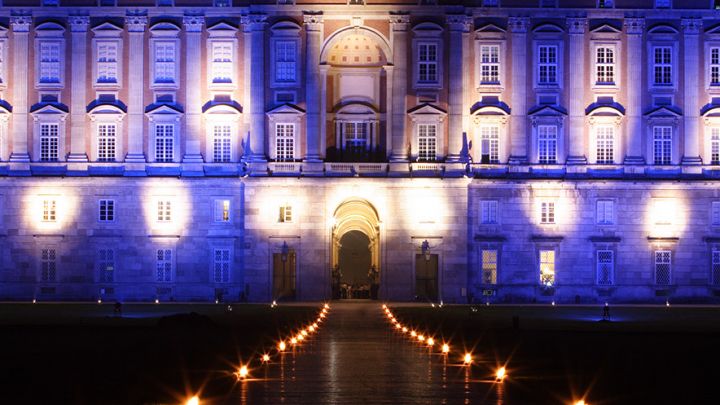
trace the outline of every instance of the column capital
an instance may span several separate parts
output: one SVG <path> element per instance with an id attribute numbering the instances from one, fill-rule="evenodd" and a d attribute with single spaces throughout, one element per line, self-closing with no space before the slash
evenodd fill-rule
<path id="1" fill-rule="evenodd" d="M 388 17 L 393 31 L 406 31 L 409 25 L 410 21 L 410 16 L 407 14 L 392 14 Z"/>
<path id="2" fill-rule="evenodd" d="M 625 30 L 628 35 L 640 35 L 643 33 L 645 25 L 645 18 L 638 18 L 634 17 L 632 18 L 625 18 L 623 23 L 624 23 Z"/>
<path id="3" fill-rule="evenodd" d="M 529 18 L 525 17 L 508 17 L 508 28 L 511 33 L 515 33 L 522 34 L 527 33 L 529 26 Z"/>
<path id="4" fill-rule="evenodd" d="M 134 32 L 144 32 L 148 21 L 147 15 L 137 14 L 128 14 L 125 18 L 125 23 L 129 32 L 133 33 Z"/>
<path id="5" fill-rule="evenodd" d="M 183 24 L 186 32 L 192 32 L 197 33 L 201 32 L 204 24 L 204 19 L 205 19 L 203 15 L 183 15 Z"/>
<path id="6" fill-rule="evenodd" d="M 78 32 L 87 32 L 90 23 L 89 16 L 68 16 L 68 23 L 73 33 Z"/>
<path id="7" fill-rule="evenodd" d="M 250 14 L 241 16 L 241 23 L 243 26 L 245 32 L 254 31 L 260 31 L 264 30 L 267 20 L 267 15 L 263 14 Z"/>
<path id="8" fill-rule="evenodd" d="M 10 23 L 12 27 L 13 32 L 29 32 L 29 29 L 32 22 L 32 16 L 28 15 L 15 15 L 10 17 Z"/>
<path id="9" fill-rule="evenodd" d="M 322 29 L 323 25 L 323 15 L 315 13 L 303 13 L 303 22 L 306 30 L 311 31 L 318 31 Z"/>
<path id="10" fill-rule="evenodd" d="M 681 26 L 684 35 L 698 35 L 702 27 L 702 19 L 698 18 L 683 18 L 681 21 Z"/>
<path id="11" fill-rule="evenodd" d="M 567 18 L 566 21 L 568 28 L 569 34 L 585 34 L 588 24 L 587 18 Z"/>
<path id="12" fill-rule="evenodd" d="M 451 31 L 455 31 L 468 32 L 471 28 L 473 21 L 472 17 L 464 15 L 448 15 L 446 18 L 446 23 Z"/>

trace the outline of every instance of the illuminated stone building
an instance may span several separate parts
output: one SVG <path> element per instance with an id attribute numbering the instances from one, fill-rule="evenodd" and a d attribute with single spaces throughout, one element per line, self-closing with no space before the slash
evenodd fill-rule
<path id="1" fill-rule="evenodd" d="M 720 290 L 720 19 L 716 0 L 426 0 L 277 1 L 217 0 L 1 0 L 0 23 L 0 299 L 76 300 L 318 300 L 336 295 L 344 238 L 351 233 L 367 243 L 363 256 L 380 299 L 461 302 L 537 302 L 712 301 Z"/>

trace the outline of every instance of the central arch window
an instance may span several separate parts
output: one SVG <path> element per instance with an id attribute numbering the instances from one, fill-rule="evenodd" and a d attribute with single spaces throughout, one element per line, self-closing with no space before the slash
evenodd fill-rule
<path id="1" fill-rule="evenodd" d="M 599 164 L 614 164 L 615 137 L 614 132 L 614 128 L 611 126 L 601 126 L 597 128 L 596 139 L 596 155 L 597 157 L 596 162 Z"/>
<path id="2" fill-rule="evenodd" d="M 437 125 L 433 124 L 418 124 L 418 160 L 423 161 L 432 161 L 436 160 L 437 152 Z"/>
<path id="3" fill-rule="evenodd" d="M 295 158 L 295 124 L 289 123 L 276 123 L 276 161 L 293 161 Z"/>
<path id="4" fill-rule="evenodd" d="M 230 162 L 231 156 L 231 125 L 227 124 L 217 124 L 213 126 L 213 161 L 225 163 Z"/>
<path id="5" fill-rule="evenodd" d="M 481 163 L 486 164 L 499 163 L 499 126 L 491 125 L 493 126 L 480 126 L 480 151 Z"/>
<path id="6" fill-rule="evenodd" d="M 345 122 L 343 128 L 344 150 L 349 153 L 354 154 L 360 154 L 366 151 L 368 147 L 368 124 L 365 122 Z"/>

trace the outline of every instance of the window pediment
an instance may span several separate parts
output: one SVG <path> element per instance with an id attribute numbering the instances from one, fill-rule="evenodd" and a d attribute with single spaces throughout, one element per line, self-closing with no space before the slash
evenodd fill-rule
<path id="1" fill-rule="evenodd" d="M 208 27 L 207 30 L 208 33 L 211 38 L 221 37 L 234 37 L 239 28 L 229 23 L 224 21 L 220 21 Z"/>
<path id="2" fill-rule="evenodd" d="M 111 38 L 115 38 L 120 37 L 123 31 L 122 27 L 113 23 L 109 22 L 104 22 L 91 29 L 95 35 L 95 37 Z"/>
<path id="3" fill-rule="evenodd" d="M 558 25 L 553 23 L 541 23 L 533 28 L 532 31 L 535 33 L 546 33 L 548 34 L 553 33 L 551 34 L 560 33 L 564 33 L 564 29 Z"/>
<path id="4" fill-rule="evenodd" d="M 491 33 L 499 33 L 503 34 L 506 33 L 506 29 L 503 28 L 493 23 L 485 23 L 487 24 L 480 25 L 475 31 L 476 34 Z"/>
<path id="5" fill-rule="evenodd" d="M 70 109 L 65 105 L 61 103 L 37 103 L 30 108 L 30 112 L 33 116 L 42 115 L 51 115 L 62 116 L 63 120 L 68 113 Z"/>
<path id="6" fill-rule="evenodd" d="M 589 32 L 596 34 L 618 34 L 622 33 L 622 23 L 618 21 L 591 21 Z"/>
<path id="7" fill-rule="evenodd" d="M 266 114 L 271 117 L 277 117 L 285 115 L 296 115 L 301 116 L 305 114 L 305 111 L 295 105 L 289 103 L 285 103 L 268 111 Z"/>
<path id="8" fill-rule="evenodd" d="M 207 102 L 202 108 L 202 112 L 206 114 L 242 114 L 244 108 L 237 101 L 227 98 L 229 99 L 215 99 Z"/>
<path id="9" fill-rule="evenodd" d="M 178 37 L 181 30 L 179 26 L 173 22 L 165 21 L 161 21 L 152 25 L 149 29 L 150 33 L 155 37 Z"/>
<path id="10" fill-rule="evenodd" d="M 412 29 L 416 37 L 436 37 L 441 35 L 443 31 L 443 27 L 435 23 L 429 22 L 425 22 L 415 25 Z"/>
<path id="11" fill-rule="evenodd" d="M 95 99 L 86 107 L 87 113 L 91 115 L 91 117 L 100 114 L 105 114 L 122 115 L 124 116 L 127 111 L 126 105 L 122 102 L 118 100 L 103 100 Z"/>
<path id="12" fill-rule="evenodd" d="M 663 35 L 672 35 L 680 33 L 676 28 L 668 24 L 661 23 L 655 25 L 648 29 L 648 34 Z"/>
<path id="13" fill-rule="evenodd" d="M 295 36 L 299 35 L 301 28 L 297 23 L 291 20 L 281 20 L 270 27 L 273 36 Z"/>
<path id="14" fill-rule="evenodd" d="M 39 37 L 62 37 L 65 31 L 65 27 L 58 23 L 53 21 L 49 21 L 40 24 L 35 27 L 36 35 Z"/>
<path id="15" fill-rule="evenodd" d="M 12 106 L 7 101 L 0 99 L 0 117 L 4 116 L 8 117 L 6 116 L 12 113 Z"/>
<path id="16" fill-rule="evenodd" d="M 428 122 L 442 122 L 445 118 L 447 116 L 447 112 L 438 107 L 428 103 L 427 103 L 411 108 L 407 112 L 413 122 L 419 121 Z"/>
<path id="17" fill-rule="evenodd" d="M 372 106 L 362 103 L 352 103 L 339 107 L 335 115 L 337 120 L 375 120 L 377 117 L 377 112 Z"/>
<path id="18" fill-rule="evenodd" d="M 160 119 L 165 120 L 179 120 L 183 114 L 183 110 L 179 105 L 175 104 L 152 104 L 146 107 L 145 112 L 148 119 L 152 121 Z"/>
<path id="19" fill-rule="evenodd" d="M 528 112 L 532 125 L 536 126 L 540 124 L 551 124 L 562 125 L 567 114 L 565 110 L 560 107 L 544 105 L 546 106 L 539 106 L 532 109 Z"/>
<path id="20" fill-rule="evenodd" d="M 681 117 L 682 117 L 682 113 L 680 109 L 676 107 L 671 107 L 663 106 L 652 110 L 648 112 L 644 115 L 647 121 L 651 125 L 671 125 L 674 127 L 678 127 Z"/>

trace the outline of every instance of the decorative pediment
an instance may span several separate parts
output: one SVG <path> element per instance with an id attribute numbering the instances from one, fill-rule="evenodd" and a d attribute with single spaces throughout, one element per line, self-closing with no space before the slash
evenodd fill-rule
<path id="1" fill-rule="evenodd" d="M 64 117 L 69 112 L 69 108 L 65 105 L 61 103 L 46 103 L 38 103 L 34 105 L 30 108 L 30 113 L 34 115 L 61 115 Z"/>
<path id="2" fill-rule="evenodd" d="M 230 37 L 235 35 L 238 30 L 236 26 L 224 21 L 220 21 L 212 25 L 207 28 L 207 33 L 208 31 L 210 37 Z"/>
<path id="3" fill-rule="evenodd" d="M 48 21 L 35 26 L 36 35 L 39 37 L 58 37 L 63 35 L 66 30 L 64 26 L 56 22 L 52 21 Z"/>
<path id="4" fill-rule="evenodd" d="M 173 115 L 178 116 L 183 114 L 183 110 L 182 107 L 176 104 L 166 103 L 156 103 L 148 105 L 145 109 L 146 116 L 166 115 Z"/>
<path id="5" fill-rule="evenodd" d="M 12 107 L 7 101 L 3 100 L 0 99 L 0 115 L 12 114 Z"/>
<path id="6" fill-rule="evenodd" d="M 651 110 L 644 114 L 645 117 L 649 119 L 656 118 L 678 118 L 682 117 L 682 113 L 679 109 L 675 107 L 665 106 L 661 106 Z"/>
<path id="7" fill-rule="evenodd" d="M 91 102 L 87 107 L 87 113 L 91 115 L 104 114 L 112 114 L 123 115 L 127 112 L 127 108 L 125 104 L 118 100 L 106 100 L 96 99 Z"/>
<path id="8" fill-rule="evenodd" d="M 91 29 L 95 35 L 95 37 L 120 37 L 124 29 L 119 25 L 115 24 L 111 22 L 104 22 Z"/>
<path id="9" fill-rule="evenodd" d="M 153 36 L 160 37 L 177 37 L 181 31 L 181 27 L 173 22 L 167 21 L 159 21 L 150 26 L 149 30 Z"/>
<path id="10" fill-rule="evenodd" d="M 676 28 L 668 24 L 660 23 L 662 24 L 659 24 L 655 25 L 648 29 L 648 34 L 678 34 L 679 32 Z"/>
<path id="11" fill-rule="evenodd" d="M 8 33 L 8 28 L 2 25 L 0 25 L 0 38 L 2 38 L 7 37 Z"/>
<path id="12" fill-rule="evenodd" d="M 423 22 L 414 26 L 412 29 L 416 36 L 422 37 L 427 36 L 437 36 L 441 34 L 444 28 L 438 24 L 431 22 Z"/>
<path id="13" fill-rule="evenodd" d="M 614 116 L 623 117 L 625 114 L 625 108 L 620 104 L 616 102 L 604 103 L 597 102 L 591 104 L 587 107 L 585 112 L 587 116 Z"/>
<path id="14" fill-rule="evenodd" d="M 622 32 L 622 29 L 615 26 L 608 22 L 602 22 L 597 25 L 590 28 L 590 32 L 593 33 L 598 33 L 617 34 Z"/>
<path id="15" fill-rule="evenodd" d="M 505 103 L 501 102 L 494 104 L 490 104 L 486 103 L 478 102 L 471 109 L 471 115 L 475 116 L 484 115 L 491 115 L 506 116 L 510 115 L 510 108 Z"/>
<path id="16" fill-rule="evenodd" d="M 223 100 L 214 99 L 206 103 L 202 108 L 202 112 L 206 114 L 232 114 L 237 115 L 242 114 L 243 110 L 242 106 L 234 100 L 229 99 Z"/>
<path id="17" fill-rule="evenodd" d="M 290 20 L 282 20 L 277 22 L 270 27 L 270 29 L 274 35 L 285 36 L 294 36 L 298 35 L 302 27 L 294 21 Z"/>
<path id="18" fill-rule="evenodd" d="M 718 35 L 720 35 L 720 24 L 717 24 L 713 26 L 708 28 L 705 32 L 705 34 Z"/>
<path id="19" fill-rule="evenodd" d="M 560 126 L 563 122 L 568 113 L 563 108 L 556 106 L 542 105 L 533 108 L 527 113 L 533 126 L 543 123 L 554 123 Z"/>
<path id="20" fill-rule="evenodd" d="M 355 119 L 362 120 L 368 120 L 377 118 L 377 112 L 374 107 L 368 104 L 362 103 L 352 103 L 341 106 L 337 109 L 336 114 L 336 119 L 343 120 Z"/>
<path id="21" fill-rule="evenodd" d="M 266 114 L 269 116 L 277 116 L 290 114 L 295 115 L 304 115 L 305 111 L 295 105 L 289 103 L 285 103 L 268 111 Z"/>
<path id="22" fill-rule="evenodd" d="M 491 23 L 487 23 L 478 27 L 475 31 L 477 33 L 506 33 L 506 29 L 503 28 L 495 24 Z"/>
<path id="23" fill-rule="evenodd" d="M 442 121 L 447 114 L 447 112 L 442 109 L 438 107 L 428 103 L 424 103 L 408 110 L 407 113 L 413 120 L 417 119 L 421 117 L 426 117 L 430 116 L 435 117 L 441 121 Z"/>
<path id="24" fill-rule="evenodd" d="M 564 29 L 558 25 L 557 25 L 553 23 L 541 23 L 533 28 L 532 31 L 535 33 L 563 33 Z"/>

